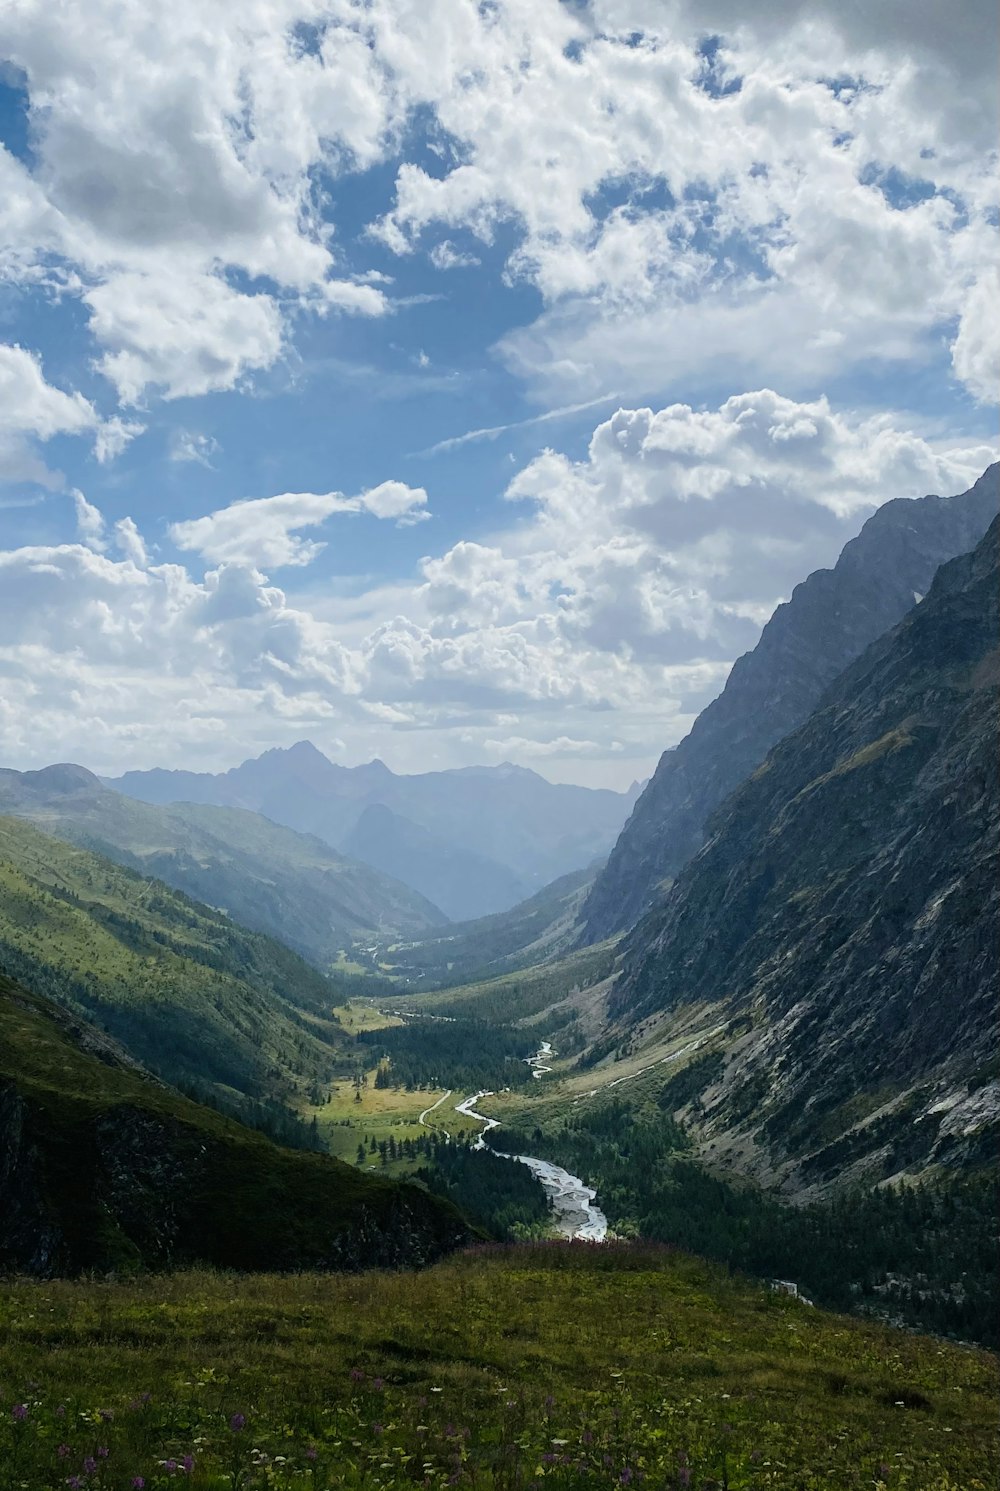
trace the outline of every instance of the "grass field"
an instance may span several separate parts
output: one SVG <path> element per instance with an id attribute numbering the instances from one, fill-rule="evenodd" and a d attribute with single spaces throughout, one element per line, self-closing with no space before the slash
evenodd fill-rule
<path id="1" fill-rule="evenodd" d="M 686 1487 L 700 1491 L 807 1491 L 861 1487 L 897 1491 L 986 1491 L 996 1485 L 996 1362 L 985 1354 L 831 1315 L 726 1276 L 708 1264 L 662 1250 L 553 1245 L 473 1251 L 422 1273 L 241 1278 L 197 1272 L 130 1283 L 11 1283 L 0 1289 L 0 1487 L 157 1491 L 182 1484 L 196 1491 L 286 1491 L 457 1485 L 469 1488 Z"/>
<path id="2" fill-rule="evenodd" d="M 365 1070 L 366 1084 L 359 1088 L 348 1078 L 331 1084 L 328 1101 L 319 1106 L 303 1102 L 300 1112 L 308 1121 L 314 1117 L 332 1154 L 353 1164 L 360 1142 L 413 1138 L 434 1128 L 452 1134 L 478 1130 L 481 1126 L 456 1113 L 453 1106 L 469 1094 L 456 1092 L 449 1103 L 444 1088 L 408 1091 L 403 1088 L 375 1088 L 377 1066 L 370 1066 Z M 347 1034 L 399 1026 L 406 1022 L 379 1009 L 373 1001 L 356 999 L 334 1009 L 333 1014 Z M 399 1176 L 415 1167 L 401 1162 L 382 1165 L 377 1154 L 370 1162 L 382 1173 Z M 420 1114 L 433 1107 L 425 1127 L 419 1123 Z M 358 1048 L 370 1059 L 371 1047 Z"/>

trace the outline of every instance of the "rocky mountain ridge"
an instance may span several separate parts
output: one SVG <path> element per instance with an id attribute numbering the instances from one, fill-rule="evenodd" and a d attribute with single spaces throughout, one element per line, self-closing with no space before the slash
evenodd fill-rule
<path id="1" fill-rule="evenodd" d="M 889 628 L 895 626 L 929 588 L 939 565 L 977 545 L 1000 505 L 1000 465 L 992 465 L 968 492 L 949 498 L 898 499 L 882 506 L 844 549 L 833 570 L 817 570 L 799 585 L 766 625 L 756 648 L 736 661 L 722 694 L 704 709 L 687 737 L 662 756 L 583 907 L 584 940 L 595 942 L 631 927 L 703 844 L 709 816 L 762 761 L 770 748 L 805 720 L 838 674 Z"/>
<path id="2" fill-rule="evenodd" d="M 1000 821 L 996 772 L 1000 518 L 975 550 L 942 566 L 926 598 L 837 678 L 807 722 L 781 742 L 710 820 L 709 838 L 664 899 L 630 934 L 609 1012 L 626 1026 L 702 1008 L 720 1035 L 702 1050 L 680 1107 L 713 1158 L 799 1193 L 833 1184 L 991 1162 L 1000 1104 L 995 1034 L 995 992 L 1000 975 L 998 830 Z"/>

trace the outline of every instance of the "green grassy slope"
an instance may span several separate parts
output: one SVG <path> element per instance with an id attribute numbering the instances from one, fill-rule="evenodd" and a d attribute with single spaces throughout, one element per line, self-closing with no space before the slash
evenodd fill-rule
<path id="1" fill-rule="evenodd" d="M 403 1187 L 363 1174 L 325 1155 L 282 1149 L 258 1133 L 188 1100 L 135 1067 L 114 1043 L 59 1008 L 0 977 L 0 1268 L 46 1275 L 198 1261 L 229 1268 L 351 1267 L 428 1261 L 469 1234 L 455 1211 L 416 1187 Z"/>
<path id="2" fill-rule="evenodd" d="M 19 1480 L 40 1491 L 56 1491 L 100 1448 L 102 1487 L 182 1483 L 195 1491 L 267 1486 L 271 1491 L 459 1485 L 473 1491 L 640 1485 L 667 1491 L 986 1491 L 997 1484 L 996 1363 L 988 1355 L 844 1319 L 739 1282 L 682 1255 L 644 1250 L 549 1246 L 458 1256 L 417 1274 L 232 1278 L 196 1272 L 130 1284 L 11 1284 L 0 1290 L 0 1380 L 25 1417 L 0 1419 L 0 1443 Z"/>
<path id="3" fill-rule="evenodd" d="M 51 837 L 18 820 L 0 817 L 0 969 L 30 988 L 97 1020 L 148 1066 L 170 1080 L 213 1084 L 257 1097 L 279 1095 L 296 1081 L 327 1078 L 340 1061 L 342 1033 L 329 1017 L 330 987 L 321 975 L 278 942 L 233 924 L 228 918 L 164 886 Z"/>

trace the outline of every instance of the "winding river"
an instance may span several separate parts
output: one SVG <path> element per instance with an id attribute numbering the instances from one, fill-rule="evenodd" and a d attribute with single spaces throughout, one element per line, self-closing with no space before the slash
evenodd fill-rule
<path id="1" fill-rule="evenodd" d="M 538 1178 L 550 1201 L 554 1214 L 556 1231 L 563 1238 L 597 1242 L 606 1241 L 608 1227 L 607 1218 L 596 1204 L 596 1191 L 561 1167 L 549 1161 L 530 1156 L 509 1154 L 496 1150 L 501 1156 L 526 1165 Z M 493 1094 L 488 1091 L 481 1091 L 465 1099 L 455 1107 L 455 1111 L 482 1124 L 483 1127 L 473 1149 L 485 1149 L 485 1134 L 499 1127 L 499 1121 L 476 1111 L 475 1105 L 482 1099 Z M 543 1042 L 535 1056 L 526 1059 L 533 1068 L 533 1074 L 537 1079 L 550 1069 L 545 1062 L 555 1054 L 549 1042 Z"/>

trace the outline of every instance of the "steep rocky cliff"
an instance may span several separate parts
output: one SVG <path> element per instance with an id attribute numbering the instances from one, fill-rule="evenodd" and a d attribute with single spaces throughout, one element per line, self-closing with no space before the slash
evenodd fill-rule
<path id="1" fill-rule="evenodd" d="M 73 1016 L 0 976 L 0 1268 L 44 1276 L 201 1263 L 246 1270 L 351 1269 L 425 1264 L 467 1240 L 470 1231 L 452 1206 L 419 1188 L 363 1174 L 327 1156 L 284 1149 L 239 1124 L 187 1100 L 138 1068 L 116 1044 Z"/>
<path id="2" fill-rule="evenodd" d="M 736 661 L 723 693 L 702 712 L 688 736 L 674 749 L 664 753 L 582 910 L 586 941 L 593 942 L 631 927 L 703 843 L 708 816 L 763 759 L 769 749 L 804 721 L 836 676 L 871 643 L 899 621 L 928 589 L 939 564 L 976 546 L 998 509 L 1000 465 L 993 465 L 967 493 L 951 498 L 932 497 L 888 502 L 868 520 L 858 537 L 846 545 L 834 569 L 813 572 L 773 614 L 756 648 Z"/>
<path id="3" fill-rule="evenodd" d="M 998 594 L 1000 523 L 998 518 L 975 551 L 942 567 L 925 600 L 841 675 L 805 724 L 779 744 L 710 821 L 708 841 L 666 897 L 630 934 L 611 1014 L 629 1024 L 654 1012 L 713 1005 L 725 1029 L 686 1110 L 705 1143 L 753 1172 L 794 1188 L 988 1161 L 1000 1106 L 994 1002 L 1000 973 L 997 772 Z"/>

